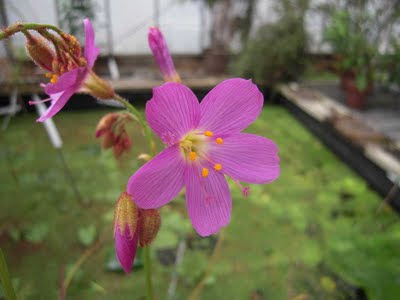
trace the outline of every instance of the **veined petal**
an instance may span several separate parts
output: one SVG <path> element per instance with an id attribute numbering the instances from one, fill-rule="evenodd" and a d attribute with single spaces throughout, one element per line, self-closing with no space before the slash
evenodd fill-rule
<path id="1" fill-rule="evenodd" d="M 122 230 L 123 234 L 121 233 L 121 229 L 117 227 L 115 231 L 115 248 L 117 257 L 121 265 L 126 273 L 129 273 L 132 267 L 135 257 L 137 248 L 138 240 L 138 235 L 137 230 L 133 236 L 133 238 L 130 234 L 128 229 Z"/>
<path id="2" fill-rule="evenodd" d="M 70 98 L 75 92 L 75 90 L 73 89 L 69 89 L 65 91 L 60 93 L 52 94 L 50 96 L 52 100 L 51 103 L 50 107 L 45 111 L 45 113 L 40 116 L 37 120 L 37 122 L 43 122 L 49 118 L 53 117 L 56 114 L 62 109 Z"/>
<path id="3" fill-rule="evenodd" d="M 201 112 L 201 116 L 199 128 L 220 134 L 235 132 L 239 132 L 247 127 L 258 117 L 263 105 L 263 96 L 255 84 L 248 80 L 237 78 L 224 81 L 211 90 L 202 101 L 200 106 Z"/>
<path id="4" fill-rule="evenodd" d="M 169 82 L 162 85 L 162 86 L 153 89 L 153 97 L 146 105 L 146 117 L 150 126 L 162 140 L 166 145 L 171 145 L 177 142 L 191 130 L 197 127 L 200 115 L 200 105 L 195 95 L 189 88 L 182 84 Z"/>
<path id="5" fill-rule="evenodd" d="M 87 69 L 84 67 L 80 67 L 65 73 L 59 77 L 56 83 L 52 84 L 50 83 L 45 85 L 45 93 L 49 95 L 59 93 L 71 88 L 74 88 L 79 89 L 80 86 L 83 82 L 87 74 Z"/>
<path id="6" fill-rule="evenodd" d="M 223 139 L 223 144 L 211 143 L 208 154 L 211 160 L 222 165 L 221 171 L 233 178 L 242 181 L 250 183 L 268 183 L 278 178 L 280 171 L 278 152 L 278 147 L 274 142 L 264 137 L 252 134 L 242 133 L 236 133 L 228 136 Z"/>
<path id="7" fill-rule="evenodd" d="M 89 19 L 87 17 L 85 20 L 84 18 L 85 38 L 85 44 L 84 55 L 87 61 L 89 69 L 90 68 L 92 68 L 97 57 L 100 51 L 98 47 L 96 47 L 95 42 L 95 35 L 94 30 Z"/>
<path id="8" fill-rule="evenodd" d="M 208 236 L 217 233 L 221 227 L 225 226 L 229 223 L 231 214 L 232 204 L 229 188 L 223 173 L 215 171 L 210 168 L 207 178 L 202 176 L 202 167 L 195 164 L 187 165 L 185 172 L 186 197 L 188 212 L 190 218 L 193 226 L 200 236 Z"/>
<path id="9" fill-rule="evenodd" d="M 152 209 L 160 207 L 171 201 L 179 192 L 183 188 L 184 164 L 184 159 L 180 152 L 179 145 L 173 145 L 163 151 L 150 161 L 141 167 L 130 179 L 127 186 L 127 192 L 132 196 L 133 200 L 140 208 L 147 209 Z"/>

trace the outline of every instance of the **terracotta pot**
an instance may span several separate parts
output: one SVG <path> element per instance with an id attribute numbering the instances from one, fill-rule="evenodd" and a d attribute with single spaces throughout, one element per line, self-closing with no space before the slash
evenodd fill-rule
<path id="1" fill-rule="evenodd" d="M 355 80 L 355 72 L 352 70 L 348 70 L 341 72 L 340 77 L 340 85 L 342 89 L 342 90 L 346 91 L 351 83 L 351 82 Z"/>
<path id="2" fill-rule="evenodd" d="M 366 107 L 367 99 L 367 97 L 369 90 L 368 88 L 363 91 L 358 90 L 355 79 L 351 80 L 350 80 L 345 84 L 347 84 L 346 89 L 346 101 L 348 106 L 352 108 L 358 109 L 362 109 Z"/>

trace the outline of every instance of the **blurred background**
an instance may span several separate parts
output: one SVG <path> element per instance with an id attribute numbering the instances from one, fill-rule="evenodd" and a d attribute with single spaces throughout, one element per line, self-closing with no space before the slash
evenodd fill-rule
<path id="1" fill-rule="evenodd" d="M 226 78 L 237 77 L 251 78 L 265 95 L 265 105 L 259 119 L 246 130 L 275 140 L 280 147 L 281 177 L 270 185 L 251 185 L 251 195 L 246 199 L 232 182 L 233 210 L 231 224 L 219 235 L 201 239 L 193 230 L 187 215 L 184 195 L 162 208 L 162 227 L 152 247 L 155 291 L 158 299 L 386 299 L 400 299 L 400 228 L 398 216 L 400 209 L 399 175 L 400 169 L 400 0 L 171 0 L 133 1 L 113 0 L 0 0 L 0 26 L 4 27 L 17 21 L 55 24 L 83 41 L 82 18 L 92 19 L 101 53 L 95 65 L 95 72 L 111 81 L 115 88 L 141 110 L 151 97 L 151 88 L 164 83 L 147 44 L 147 29 L 158 25 L 164 34 L 183 82 L 192 88 L 200 99 L 214 86 Z M 17 35 L 0 44 L 0 247 L 4 252 L 19 299 L 144 299 L 144 270 L 139 252 L 133 273 L 125 276 L 115 257 L 112 232 L 114 204 L 130 176 L 144 162 L 137 158 L 147 150 L 138 126 L 132 125 L 129 131 L 132 141 L 132 149 L 117 160 L 95 137 L 95 126 L 105 113 L 119 109 L 85 95 L 76 95 L 54 119 L 52 130 L 36 122 L 36 107 L 27 105 L 29 100 L 43 98 L 39 84 L 45 81 L 44 73 L 31 62 L 25 51 L 23 35 Z M 0 284 L 0 299 L 4 296 Z"/>

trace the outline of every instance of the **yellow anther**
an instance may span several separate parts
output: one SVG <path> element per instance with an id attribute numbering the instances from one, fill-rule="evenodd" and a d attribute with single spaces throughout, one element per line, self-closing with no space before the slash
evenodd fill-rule
<path id="1" fill-rule="evenodd" d="M 47 72 L 46 74 L 45 72 L 45 77 L 50 78 L 52 78 L 53 74 L 49 72 Z"/>
<path id="2" fill-rule="evenodd" d="M 58 79 L 58 75 L 54 74 L 51 78 L 50 82 L 54 84 L 55 83 L 56 83 Z"/>
<path id="3" fill-rule="evenodd" d="M 208 137 L 212 137 L 213 136 L 213 132 L 209 131 L 205 131 L 204 135 Z"/>
<path id="4" fill-rule="evenodd" d="M 214 168 L 216 171 L 220 171 L 222 169 L 222 165 L 218 163 L 219 164 L 215 164 Z"/>
<path id="5" fill-rule="evenodd" d="M 202 175 L 203 177 L 207 177 L 209 173 L 209 170 L 207 168 L 203 168 L 202 171 Z"/>
<path id="6" fill-rule="evenodd" d="M 196 152 L 192 152 L 194 151 L 190 152 L 189 157 L 191 161 L 194 161 L 195 160 L 197 155 Z"/>
<path id="7" fill-rule="evenodd" d="M 219 144 L 223 144 L 223 139 L 219 137 L 216 139 L 216 143 Z"/>

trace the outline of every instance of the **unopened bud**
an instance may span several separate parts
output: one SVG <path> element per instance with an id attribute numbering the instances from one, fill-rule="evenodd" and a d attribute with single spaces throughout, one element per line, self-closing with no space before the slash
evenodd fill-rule
<path id="1" fill-rule="evenodd" d="M 112 132 L 110 131 L 108 131 L 104 133 L 101 145 L 103 149 L 108 149 L 114 145 L 115 143 L 116 138 Z"/>
<path id="2" fill-rule="evenodd" d="M 113 98 L 115 94 L 114 90 L 110 84 L 110 83 L 96 75 L 95 73 L 91 71 L 85 80 L 84 85 L 84 91 L 95 97 L 99 99 L 108 100 Z"/>
<path id="3" fill-rule="evenodd" d="M 141 247 L 149 246 L 155 238 L 160 228 L 161 224 L 161 217 L 157 209 L 142 210 L 141 208 L 140 212 L 140 216 L 138 225 L 139 231 L 139 242 Z"/>
<path id="4" fill-rule="evenodd" d="M 176 72 L 173 61 L 171 56 L 167 45 L 163 35 L 160 30 L 156 27 L 150 27 L 148 34 L 148 42 L 155 59 L 158 65 L 163 76 L 165 81 L 181 82 L 180 75 Z"/>
<path id="5" fill-rule="evenodd" d="M 103 135 L 106 131 L 111 130 L 112 125 L 113 125 L 118 118 L 118 113 L 108 113 L 101 118 L 97 125 L 96 130 L 96 136 L 97 138 Z"/>
<path id="6" fill-rule="evenodd" d="M 120 195 L 115 207 L 114 218 L 114 233 L 116 254 L 124 270 L 128 273 L 132 267 L 136 252 L 138 241 L 138 226 L 139 210 L 135 203 L 133 202 L 131 196 L 125 192 Z"/>
<path id="7" fill-rule="evenodd" d="M 138 155 L 138 159 L 141 160 L 146 161 L 146 162 L 150 160 L 151 159 L 151 155 L 150 155 L 146 153 L 142 153 Z"/>
<path id="8" fill-rule="evenodd" d="M 77 40 L 75 36 L 69 34 L 63 33 L 62 37 L 65 42 L 75 57 L 80 57 L 82 53 L 81 47 L 79 41 Z"/>
<path id="9" fill-rule="evenodd" d="M 133 201 L 131 196 L 125 192 L 120 195 L 120 196 L 116 204 L 114 214 L 114 235 L 118 229 L 123 236 L 126 232 L 132 238 L 137 229 L 139 216 L 139 209 Z"/>
<path id="10" fill-rule="evenodd" d="M 26 42 L 26 49 L 28 53 L 31 58 L 39 67 L 48 71 L 53 72 L 53 62 L 56 57 L 56 53 L 51 47 L 49 43 L 42 37 L 37 35 L 33 36 L 26 32 L 27 41 Z"/>

